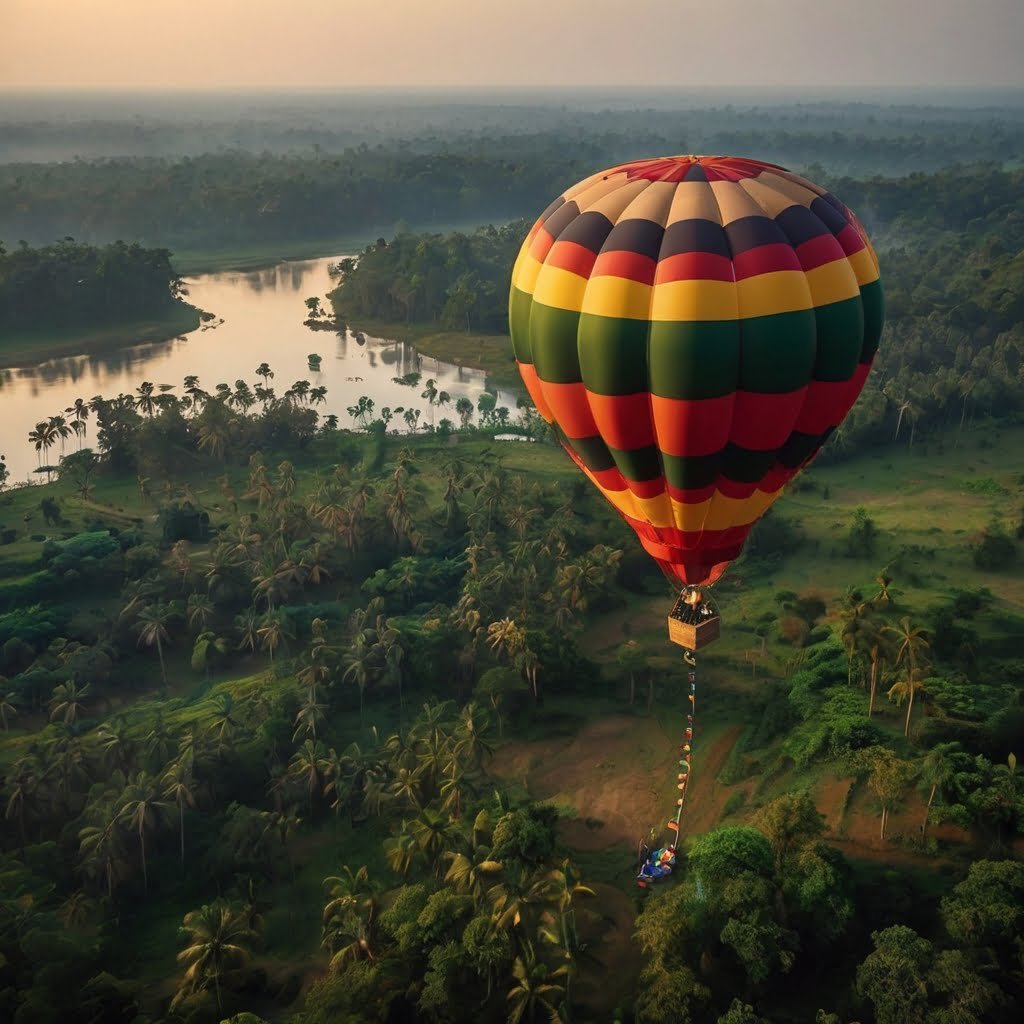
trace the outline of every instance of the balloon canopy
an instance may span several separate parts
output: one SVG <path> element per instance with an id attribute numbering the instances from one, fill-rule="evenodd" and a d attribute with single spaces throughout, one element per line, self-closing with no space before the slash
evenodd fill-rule
<path id="1" fill-rule="evenodd" d="M 750 529 L 849 412 L 867 378 L 883 324 L 883 298 L 876 255 L 856 216 L 828 191 L 780 167 L 735 157 L 677 156 L 632 162 L 596 174 L 571 187 L 543 212 L 524 241 L 512 273 L 509 316 L 512 339 L 521 376 L 539 412 L 553 427 L 571 457 L 631 526 L 666 574 L 681 584 L 713 583 L 739 554 Z"/>

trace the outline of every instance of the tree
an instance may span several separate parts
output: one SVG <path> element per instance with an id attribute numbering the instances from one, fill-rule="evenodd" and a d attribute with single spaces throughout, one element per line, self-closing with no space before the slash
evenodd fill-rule
<path id="1" fill-rule="evenodd" d="M 17 695 L 12 691 L 5 690 L 4 687 L 8 680 L 0 674 L 0 724 L 2 724 L 3 731 L 7 732 L 9 728 L 9 717 L 17 714 L 16 701 L 17 703 Z"/>
<path id="2" fill-rule="evenodd" d="M 962 751 L 958 742 L 946 742 L 937 744 L 928 751 L 923 760 L 919 777 L 921 784 L 929 790 L 924 817 L 921 827 L 922 838 L 925 835 L 932 807 L 936 794 L 949 786 L 956 774 L 956 765 L 954 756 Z"/>
<path id="3" fill-rule="evenodd" d="M 240 907 L 218 900 L 184 916 L 182 931 L 187 937 L 188 945 L 177 956 L 178 963 L 185 965 L 186 970 L 171 1005 L 176 1006 L 190 995 L 214 987 L 218 1009 L 222 1009 L 221 988 L 222 982 L 229 981 L 233 973 L 245 965 L 251 957 L 250 945 L 257 937 Z"/>
<path id="4" fill-rule="evenodd" d="M 508 1024 L 517 1024 L 524 1019 L 529 1022 L 535 1021 L 537 1013 L 540 1009 L 550 1024 L 559 1024 L 565 1019 L 561 1012 L 560 997 L 565 994 L 565 988 L 556 982 L 567 974 L 567 968 L 563 965 L 553 969 L 537 958 L 533 945 L 525 941 L 519 954 L 513 961 L 513 972 L 514 983 L 507 995 L 509 1006 Z"/>
<path id="5" fill-rule="evenodd" d="M 163 776 L 163 796 L 177 806 L 179 813 L 180 855 L 182 868 L 185 862 L 185 842 L 184 811 L 186 807 L 195 808 L 195 790 L 193 774 L 193 756 L 189 753 L 171 764 Z"/>
<path id="6" fill-rule="evenodd" d="M 809 843 L 821 836 L 825 829 L 825 821 L 808 792 L 783 795 L 761 809 L 753 819 L 753 823 L 768 839 L 773 849 L 776 875 L 780 878 L 789 871 L 794 857 Z"/>
<path id="7" fill-rule="evenodd" d="M 911 626 L 909 617 L 902 617 L 898 627 L 890 626 L 885 629 L 893 638 L 896 649 L 895 662 L 897 666 L 906 664 L 906 678 L 904 691 L 907 701 L 907 712 L 905 722 L 904 736 L 908 736 L 915 690 L 920 688 L 920 680 L 917 675 L 917 670 L 922 667 L 921 661 L 924 650 L 929 647 L 929 642 L 925 633 L 922 629 Z M 896 691 L 895 687 L 889 693 Z"/>
<path id="8" fill-rule="evenodd" d="M 146 850 L 146 834 L 157 830 L 163 822 L 165 814 L 171 805 L 159 800 L 156 779 L 141 771 L 132 781 L 127 790 L 118 816 L 135 830 L 139 840 L 144 884 L 144 892 L 148 892 L 148 874 Z"/>
<path id="9" fill-rule="evenodd" d="M 89 684 L 79 687 L 73 679 L 55 687 L 50 703 L 50 721 L 60 719 L 67 725 L 73 725 L 84 712 L 86 699 L 89 695 L 90 688 Z"/>
<path id="10" fill-rule="evenodd" d="M 884 840 L 890 811 L 902 796 L 914 772 L 914 765 L 910 762 L 899 758 L 889 749 L 882 747 L 875 747 L 864 752 L 864 761 L 870 767 L 869 786 L 881 803 L 880 838 Z"/>
<path id="11" fill-rule="evenodd" d="M 138 621 L 135 627 L 139 634 L 138 646 L 156 647 L 160 663 L 162 683 L 166 688 L 167 682 L 163 650 L 164 645 L 170 643 L 170 635 L 168 626 L 174 615 L 173 609 L 167 604 L 159 603 L 143 607 L 138 614 Z"/>
<path id="12" fill-rule="evenodd" d="M 911 929 L 901 924 L 871 933 L 875 949 L 856 970 L 856 988 L 858 993 L 870 1000 L 873 1005 L 876 1024 L 925 1024 L 928 1008 L 926 977 L 928 967 L 934 956 L 933 946 Z"/>

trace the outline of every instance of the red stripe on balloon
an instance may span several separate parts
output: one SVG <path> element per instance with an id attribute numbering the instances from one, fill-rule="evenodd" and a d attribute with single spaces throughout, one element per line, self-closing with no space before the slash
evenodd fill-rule
<path id="1" fill-rule="evenodd" d="M 700 399 L 671 399 L 651 394 L 651 413 L 657 445 L 663 453 L 678 457 L 712 455 L 721 450 L 728 441 L 734 414 L 735 392 L 718 398 Z"/>
<path id="2" fill-rule="evenodd" d="M 773 272 L 788 270 L 801 270 L 801 264 L 792 247 L 783 243 L 772 243 L 755 247 L 735 255 L 733 261 L 736 279 L 741 280 Z"/>
<path id="3" fill-rule="evenodd" d="M 608 276 L 626 279 L 649 285 L 654 284 L 656 265 L 656 261 L 642 254 L 623 250 L 612 250 L 600 253 L 594 264 L 592 276 Z"/>
<path id="4" fill-rule="evenodd" d="M 846 251 L 835 236 L 829 233 L 812 238 L 796 247 L 794 251 L 798 257 L 801 267 L 805 272 L 846 257 Z"/>
<path id="5" fill-rule="evenodd" d="M 847 256 L 853 255 L 866 247 L 865 240 L 852 224 L 848 224 L 835 235 Z"/>
<path id="6" fill-rule="evenodd" d="M 658 262 L 654 282 L 658 284 L 684 280 L 709 280 L 730 282 L 734 280 L 733 265 L 729 258 L 718 254 L 701 252 L 687 252 L 666 257 Z"/>
<path id="7" fill-rule="evenodd" d="M 552 245 L 545 260 L 546 265 L 558 267 L 587 278 L 591 275 L 597 256 L 593 251 L 578 243 L 570 241 L 559 240 Z"/>
<path id="8" fill-rule="evenodd" d="M 789 438 L 804 403 L 807 387 L 792 392 L 765 394 L 740 390 L 736 392 L 729 439 L 733 444 L 750 451 L 767 451 L 779 448 Z"/>
<path id="9" fill-rule="evenodd" d="M 717 485 L 713 483 L 701 488 L 694 488 L 684 489 L 675 487 L 666 482 L 665 489 L 672 499 L 678 502 L 686 504 L 699 504 L 711 498 L 717 490 Z"/>

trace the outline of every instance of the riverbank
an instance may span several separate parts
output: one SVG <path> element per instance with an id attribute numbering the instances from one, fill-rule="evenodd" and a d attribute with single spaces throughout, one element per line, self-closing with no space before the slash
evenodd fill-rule
<path id="1" fill-rule="evenodd" d="M 162 317 L 87 328 L 42 329 L 11 334 L 0 334 L 0 370 L 35 365 L 57 357 L 107 351 L 150 342 L 165 340 L 197 330 L 201 322 L 201 310 L 187 303 L 178 303 Z"/>
<path id="2" fill-rule="evenodd" d="M 399 323 L 361 318 L 356 322 L 350 323 L 348 327 L 374 337 L 392 339 L 413 344 L 419 353 L 458 366 L 485 371 L 489 384 L 498 388 L 523 390 L 523 384 L 516 365 L 510 338 L 507 334 L 500 334 L 439 330 L 436 325 Z"/>
<path id="3" fill-rule="evenodd" d="M 380 237 L 391 238 L 398 232 L 426 232 L 442 234 L 453 232 L 472 233 L 484 224 L 480 221 L 433 224 L 392 224 L 354 234 L 299 241 L 264 242 L 221 249 L 175 250 L 172 256 L 172 264 L 181 276 L 228 271 L 247 271 L 261 269 L 283 262 L 317 259 L 342 254 L 356 254 Z"/>

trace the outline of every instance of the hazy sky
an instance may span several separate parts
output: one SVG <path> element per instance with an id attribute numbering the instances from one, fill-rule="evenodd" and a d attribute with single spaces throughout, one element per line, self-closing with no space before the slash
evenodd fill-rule
<path id="1" fill-rule="evenodd" d="M 385 86 L 706 85 L 935 85 L 1024 86 L 1024 0 L 0 0 L 0 87 L 176 88 L 241 87 L 254 88 Z"/>

